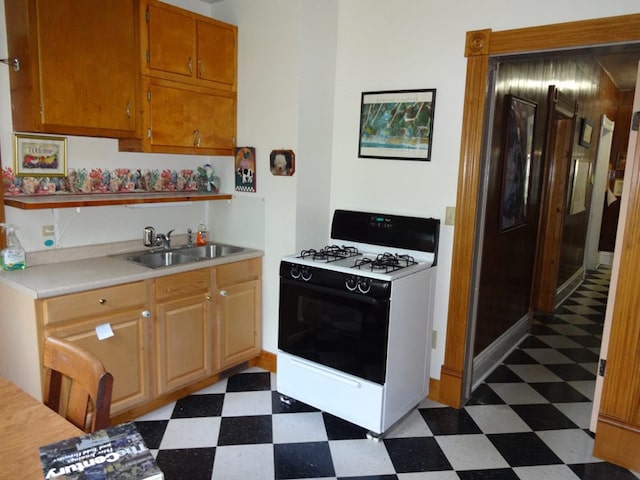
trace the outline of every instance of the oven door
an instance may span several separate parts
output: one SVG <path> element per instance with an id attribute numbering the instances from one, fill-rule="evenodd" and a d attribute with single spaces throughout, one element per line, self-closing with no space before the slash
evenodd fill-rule
<path id="1" fill-rule="evenodd" d="M 361 294 L 348 292 L 281 277 L 280 286 L 279 325 L 278 346 L 280 350 L 311 361 L 383 385 L 385 380 L 388 330 L 389 307 L 390 303 L 388 299 L 374 299 Z"/>

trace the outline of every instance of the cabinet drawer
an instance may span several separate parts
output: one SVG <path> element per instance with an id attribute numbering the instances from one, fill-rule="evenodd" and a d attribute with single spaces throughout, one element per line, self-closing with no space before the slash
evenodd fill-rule
<path id="1" fill-rule="evenodd" d="M 221 265 L 216 268 L 216 286 L 221 287 L 260 278 L 261 272 L 261 258 L 256 258 L 250 260 L 242 261 Z"/>
<path id="2" fill-rule="evenodd" d="M 45 325 L 59 322 L 82 319 L 98 316 L 136 307 L 144 307 L 146 300 L 146 290 L 144 281 L 128 284 L 120 285 L 47 299 L 42 301 L 43 321 Z"/>
<path id="3" fill-rule="evenodd" d="M 201 269 L 198 270 L 160 277 L 154 280 L 154 286 L 155 300 L 160 301 L 175 297 L 180 297 L 209 291 L 211 282 L 210 278 L 210 269 Z"/>

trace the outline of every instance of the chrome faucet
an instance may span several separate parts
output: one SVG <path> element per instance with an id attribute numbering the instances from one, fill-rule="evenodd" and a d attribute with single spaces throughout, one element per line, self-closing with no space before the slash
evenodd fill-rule
<path id="1" fill-rule="evenodd" d="M 143 240 L 143 244 L 147 247 L 151 247 L 162 246 L 164 250 L 170 250 L 171 246 L 171 235 L 174 230 L 170 230 L 167 234 L 156 234 L 154 228 L 150 226 L 144 227 Z"/>

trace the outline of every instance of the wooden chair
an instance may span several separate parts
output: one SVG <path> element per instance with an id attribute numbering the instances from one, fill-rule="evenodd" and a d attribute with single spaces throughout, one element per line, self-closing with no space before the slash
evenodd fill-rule
<path id="1" fill-rule="evenodd" d="M 54 337 L 46 337 L 44 343 L 44 366 L 46 370 L 44 397 L 44 403 L 49 407 L 86 432 L 91 432 L 105 428 L 109 425 L 110 410 L 113 385 L 113 376 L 105 368 L 101 361 L 91 353 L 71 342 Z M 68 393 L 63 394 L 62 381 L 63 377 L 68 378 L 70 383 Z M 88 424 L 89 405 L 92 406 L 91 422 Z"/>

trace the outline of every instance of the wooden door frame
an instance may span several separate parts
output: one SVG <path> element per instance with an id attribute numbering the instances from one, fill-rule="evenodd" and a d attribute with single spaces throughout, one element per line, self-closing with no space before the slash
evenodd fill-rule
<path id="1" fill-rule="evenodd" d="M 462 406 L 464 391 L 465 367 L 470 322 L 473 258 L 480 253 L 475 251 L 476 219 L 479 206 L 478 194 L 480 182 L 483 139 L 487 94 L 489 60 L 491 56 L 533 53 L 543 51 L 599 46 L 618 43 L 640 42 L 640 13 L 605 18 L 494 32 L 490 29 L 466 32 L 465 54 L 467 61 L 466 85 L 461 140 L 451 276 L 444 364 L 441 369 L 438 397 L 439 402 L 458 408 Z M 640 188 L 633 194 L 640 194 Z"/>

